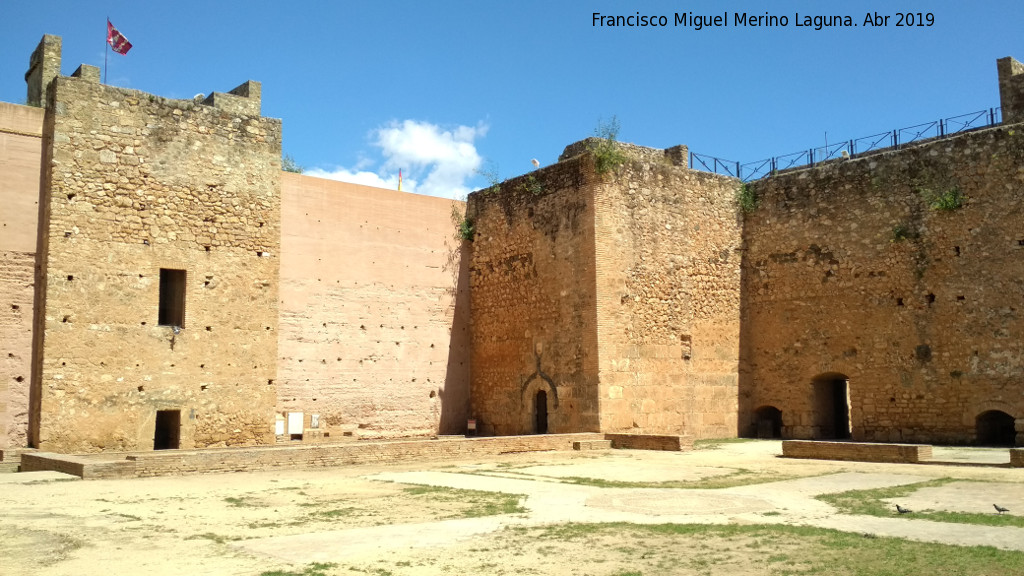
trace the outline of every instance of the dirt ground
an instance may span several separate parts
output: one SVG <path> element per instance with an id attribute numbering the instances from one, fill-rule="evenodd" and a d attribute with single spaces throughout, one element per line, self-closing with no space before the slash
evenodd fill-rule
<path id="1" fill-rule="evenodd" d="M 999 467 L 872 464 L 781 459 L 778 441 L 723 443 L 684 453 L 613 450 L 577 453 L 536 453 L 509 455 L 485 460 L 346 467 L 326 470 L 247 473 L 141 479 L 84 481 L 52 473 L 0 474 L 0 574 L 76 575 L 143 574 L 333 575 L 340 574 L 590 574 L 599 575 L 816 573 L 800 571 L 800 540 L 709 530 L 706 526 L 815 526 L 880 537 L 1024 551 L 1024 528 L 941 523 L 900 517 L 845 516 L 813 497 L 820 494 L 910 484 L 936 478 L 954 478 L 958 481 L 918 490 L 901 501 L 904 506 L 984 514 L 997 502 L 1024 516 L 1024 470 Z M 686 536 L 628 527 L 666 524 L 704 527 Z M 590 531 L 574 523 L 618 523 Z M 978 452 L 975 460 L 992 459 L 990 454 Z"/>

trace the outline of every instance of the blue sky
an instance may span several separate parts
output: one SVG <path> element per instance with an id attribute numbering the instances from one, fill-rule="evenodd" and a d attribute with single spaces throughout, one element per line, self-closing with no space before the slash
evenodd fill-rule
<path id="1" fill-rule="evenodd" d="M 746 162 L 818 146 L 835 142 L 999 105 L 995 59 L 1009 55 L 1024 60 L 1024 4 L 1018 0 L 985 2 L 917 1 L 749 1 L 432 2 L 180 1 L 174 2 L 54 0 L 31 2 L 4 0 L 0 13 L 0 101 L 23 102 L 28 57 L 44 33 L 63 36 L 63 74 L 70 74 L 81 63 L 103 66 L 107 16 L 135 46 L 127 56 L 109 54 L 108 83 L 174 98 L 231 89 L 249 78 L 263 83 L 263 115 L 284 119 L 284 151 L 311 173 L 393 187 L 399 167 L 405 176 L 404 190 L 455 197 L 489 184 L 481 170 L 506 178 L 530 171 L 533 157 L 543 165 L 554 163 L 565 145 L 593 134 L 600 121 L 618 118 L 620 140 L 659 148 L 683 144 L 700 153 Z M 592 13 L 631 15 L 667 15 L 669 27 L 594 27 Z M 730 27 L 672 27 L 675 12 L 699 15 L 728 14 Z M 787 27 L 740 28 L 733 25 L 736 11 L 788 17 Z M 795 27 L 796 15 L 850 15 L 857 27 Z M 895 27 L 897 11 L 932 13 L 933 26 Z M 866 13 L 890 14 L 889 27 L 862 27 Z"/>

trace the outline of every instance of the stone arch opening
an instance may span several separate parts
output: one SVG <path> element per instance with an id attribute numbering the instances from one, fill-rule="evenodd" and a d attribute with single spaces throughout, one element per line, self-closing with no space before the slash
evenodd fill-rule
<path id="1" fill-rule="evenodd" d="M 817 431 L 816 437 L 823 439 L 847 439 L 851 437 L 849 378 L 844 374 L 833 372 L 821 373 L 812 379 L 812 397 L 813 417 Z"/>
<path id="2" fill-rule="evenodd" d="M 756 432 L 756 437 L 763 439 L 778 439 L 782 438 L 782 411 L 773 406 L 767 405 L 757 409 L 755 412 Z"/>
<path id="3" fill-rule="evenodd" d="M 534 399 L 534 433 L 539 434 L 546 434 L 548 431 L 548 409 L 547 392 L 544 390 L 538 390 Z"/>
<path id="4" fill-rule="evenodd" d="M 976 444 L 987 446 L 1014 446 L 1016 442 L 1015 420 L 1013 416 L 998 410 L 991 410 L 980 413 L 975 420 Z"/>

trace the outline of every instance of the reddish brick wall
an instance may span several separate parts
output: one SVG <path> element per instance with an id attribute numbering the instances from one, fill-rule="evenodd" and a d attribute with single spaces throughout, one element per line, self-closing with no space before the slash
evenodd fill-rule
<path id="1" fill-rule="evenodd" d="M 31 372 L 32 325 L 34 302 L 34 271 L 36 247 L 43 118 L 43 109 L 4 103 L 0 103 L 0 225 L 0 448 L 26 446 L 28 438 L 28 420 Z"/>

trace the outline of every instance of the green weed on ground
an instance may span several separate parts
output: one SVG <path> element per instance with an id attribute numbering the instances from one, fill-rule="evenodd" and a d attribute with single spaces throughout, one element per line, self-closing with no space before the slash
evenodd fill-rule
<path id="1" fill-rule="evenodd" d="M 278 570 L 262 572 L 259 576 L 327 576 L 327 571 L 337 566 L 335 563 L 312 563 L 300 572 Z"/>
<path id="2" fill-rule="evenodd" d="M 985 547 L 967 547 L 917 542 L 810 527 L 781 525 L 690 525 L 666 524 L 645 526 L 622 523 L 566 524 L 542 528 L 511 528 L 522 535 L 541 540 L 589 542 L 601 537 L 612 537 L 618 540 L 641 537 L 648 550 L 655 550 L 655 545 L 662 544 L 655 554 L 647 554 L 630 559 L 637 569 L 623 574 L 659 573 L 657 568 L 667 566 L 688 566 L 700 573 L 729 573 L 730 566 L 740 563 L 759 566 L 757 573 L 769 574 L 859 576 L 877 575 L 894 576 L 1002 576 L 1008 574 L 1024 574 L 1024 553 Z"/>
<path id="3" fill-rule="evenodd" d="M 1024 517 L 994 513 L 972 513 L 914 509 L 912 513 L 900 516 L 893 505 L 883 500 L 905 497 L 922 488 L 942 486 L 958 480 L 953 478 L 941 478 L 934 480 L 894 487 L 866 490 L 855 490 L 832 494 L 820 495 L 816 498 L 833 506 L 840 512 L 844 514 L 888 517 L 897 516 L 908 519 L 924 519 L 941 522 L 995 526 L 1005 526 L 1024 527 Z"/>
<path id="4" fill-rule="evenodd" d="M 526 496 L 497 492 L 492 492 L 433 486 L 413 486 L 403 489 L 404 493 L 410 496 L 419 497 L 435 502 L 444 502 L 470 504 L 470 506 L 459 512 L 455 517 L 471 518 L 504 514 L 524 513 L 528 511 L 520 504 Z"/>

